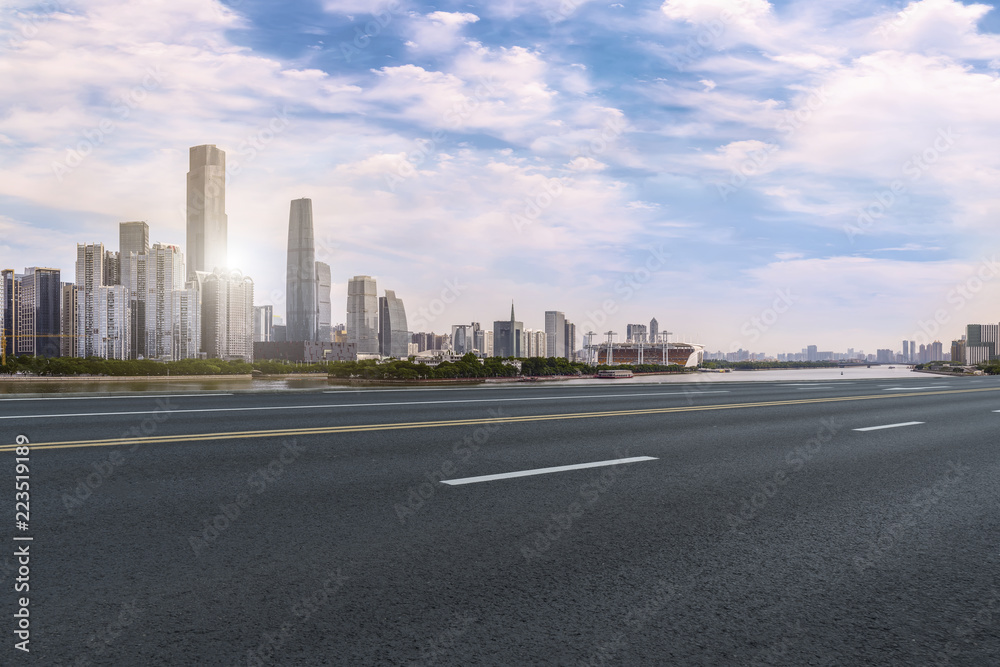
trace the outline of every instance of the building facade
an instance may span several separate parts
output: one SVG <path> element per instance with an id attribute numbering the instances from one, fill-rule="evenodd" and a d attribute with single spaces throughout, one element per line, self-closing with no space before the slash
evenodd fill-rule
<path id="1" fill-rule="evenodd" d="M 353 344 L 358 354 L 379 354 L 378 330 L 379 322 L 378 300 L 376 282 L 371 276 L 354 276 L 348 283 L 347 318 L 347 328 L 348 342 Z"/>
<path id="2" fill-rule="evenodd" d="M 332 311 L 331 292 L 332 282 L 330 265 L 318 260 L 315 264 L 317 280 L 317 308 L 318 328 L 317 341 L 322 342 L 332 341 Z"/>
<path id="3" fill-rule="evenodd" d="M 304 198 L 291 201 L 288 228 L 286 275 L 286 336 L 289 341 L 299 341 L 316 342 L 318 335 L 318 302 L 313 217 L 311 199 Z"/>
<path id="4" fill-rule="evenodd" d="M 385 296 L 379 298 L 379 354 L 383 356 L 394 357 L 398 359 L 406 359 L 409 351 L 410 334 L 407 330 L 407 323 L 404 306 L 402 300 L 395 296 L 394 291 L 385 290 Z"/>
<path id="5" fill-rule="evenodd" d="M 228 220 L 226 212 L 225 187 L 226 163 L 225 152 L 212 145 L 204 145 L 189 148 L 189 171 L 187 175 L 186 243 L 188 279 L 194 278 L 197 272 L 213 272 L 215 268 L 228 267 Z"/>
<path id="6" fill-rule="evenodd" d="M 560 311 L 545 311 L 545 320 L 546 348 L 550 357 L 566 357 L 567 346 L 565 334 L 566 326 L 566 321 L 564 313 Z"/>
<path id="7" fill-rule="evenodd" d="M 218 268 L 211 273 L 199 272 L 195 275 L 201 301 L 201 340 L 202 348 L 208 358 L 253 362 L 253 281 L 239 271 Z"/>

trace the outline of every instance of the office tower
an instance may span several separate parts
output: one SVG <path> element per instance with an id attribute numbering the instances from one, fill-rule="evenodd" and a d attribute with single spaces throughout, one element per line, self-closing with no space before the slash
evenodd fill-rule
<path id="1" fill-rule="evenodd" d="M 188 264 L 187 269 L 188 278 L 192 280 L 197 272 L 211 273 L 217 268 L 228 267 L 227 251 L 227 234 L 228 222 L 225 210 L 225 153 L 214 145 L 203 145 L 189 148 L 189 171 L 187 175 L 187 222 L 186 247 Z"/>
<path id="2" fill-rule="evenodd" d="M 332 316 L 331 287 L 332 283 L 330 266 L 324 262 L 316 261 L 317 295 L 318 341 L 323 342 L 332 342 Z"/>
<path id="3" fill-rule="evenodd" d="M 514 307 L 512 302 L 510 319 L 505 321 L 494 321 L 493 334 L 493 356 L 500 357 L 511 357 L 520 358 L 522 355 L 521 340 L 522 342 L 523 323 L 515 320 Z"/>
<path id="4" fill-rule="evenodd" d="M 131 298 L 133 309 L 142 311 L 140 316 L 133 315 L 133 320 L 141 330 L 134 338 L 141 341 L 140 349 L 145 358 L 170 360 L 174 358 L 173 348 L 175 316 L 173 293 L 183 288 L 185 273 L 183 255 L 176 245 L 156 244 L 144 254 L 132 254 L 132 275 L 144 270 L 143 289 Z"/>
<path id="5" fill-rule="evenodd" d="M 655 317 L 650 321 L 649 328 L 649 343 L 655 343 L 659 342 L 659 327 L 657 319 Z"/>
<path id="6" fill-rule="evenodd" d="M 468 352 L 472 348 L 471 335 L 471 327 L 468 325 L 452 325 L 451 329 L 452 345 L 452 349 L 455 354 L 462 355 Z"/>
<path id="7" fill-rule="evenodd" d="M 476 352 L 480 357 L 486 354 L 486 331 L 482 329 L 478 322 L 472 322 L 473 336 L 473 346 L 472 351 Z"/>
<path id="8" fill-rule="evenodd" d="M 394 291 L 385 290 L 385 296 L 379 298 L 379 355 L 405 359 L 408 355 L 408 345 L 410 338 L 407 326 L 405 311 L 402 300 L 396 297 Z"/>
<path id="9" fill-rule="evenodd" d="M 565 334 L 565 316 L 563 312 L 557 311 L 545 311 L 545 318 L 546 348 L 548 356 L 555 357 L 567 357 L 566 352 L 567 348 Z"/>
<path id="10" fill-rule="evenodd" d="M 376 281 L 368 275 L 354 276 L 348 283 L 347 322 L 348 344 L 354 344 L 358 354 L 379 354 L 378 325 L 379 317 Z"/>
<path id="11" fill-rule="evenodd" d="M 61 296 L 60 315 L 61 319 L 60 330 L 61 335 L 60 342 L 60 355 L 64 357 L 72 357 L 77 355 L 76 343 L 78 330 L 77 324 L 78 296 L 79 292 L 74 283 L 61 283 Z"/>
<path id="12" fill-rule="evenodd" d="M 566 343 L 566 354 L 565 356 L 568 361 L 576 361 L 576 325 L 569 321 L 565 321 L 565 332 L 564 336 Z"/>
<path id="13" fill-rule="evenodd" d="M 271 342 L 273 338 L 273 305 L 254 306 L 254 342 Z"/>
<path id="14" fill-rule="evenodd" d="M 960 364 L 966 364 L 965 347 L 966 343 L 964 339 L 962 340 L 953 340 L 951 344 L 951 361 Z"/>
<path id="15" fill-rule="evenodd" d="M 16 294 L 16 277 L 13 270 L 7 269 L 0 272 L 0 344 L 4 355 L 9 356 L 14 356 L 14 329 Z"/>
<path id="16" fill-rule="evenodd" d="M 197 358 L 201 357 L 201 309 L 200 292 L 195 281 L 190 281 L 183 289 L 175 290 L 171 293 L 172 303 L 172 359 L 177 360 Z"/>
<path id="17" fill-rule="evenodd" d="M 966 326 L 966 338 L 965 355 L 967 364 L 974 365 L 990 361 L 998 357 L 998 341 L 1000 341 L 1000 325 L 987 325 L 971 324 Z"/>
<path id="18" fill-rule="evenodd" d="M 97 290 L 103 286 L 105 253 L 103 243 L 95 244 L 78 244 L 76 265 L 75 269 L 76 277 L 75 283 L 78 289 L 77 330 L 78 334 L 76 357 L 103 356 L 100 352 L 100 339 L 98 335 L 98 319 L 96 301 Z"/>
<path id="19" fill-rule="evenodd" d="M 627 327 L 627 342 L 636 343 L 646 343 L 647 327 L 642 324 L 629 324 Z"/>
<path id="20" fill-rule="evenodd" d="M 902 360 L 907 363 L 911 358 L 909 346 L 909 341 L 904 339 L 902 342 Z"/>
<path id="21" fill-rule="evenodd" d="M 291 201 L 288 229 L 286 276 L 286 335 L 288 340 L 293 341 L 316 342 L 318 327 L 318 302 L 313 220 L 311 199 L 304 198 Z"/>
<path id="22" fill-rule="evenodd" d="M 807 346 L 806 355 L 807 353 L 807 360 L 811 362 L 817 361 L 819 357 L 818 352 L 818 347 L 814 345 Z"/>
<path id="23" fill-rule="evenodd" d="M 21 281 L 21 302 L 18 310 L 17 332 L 22 336 L 22 354 L 50 358 L 60 356 L 61 351 L 60 330 L 61 326 L 60 315 L 61 286 L 59 269 L 31 267 L 26 269 Z"/>
<path id="24" fill-rule="evenodd" d="M 104 251 L 104 258 L 102 281 L 104 285 L 118 285 L 122 284 L 122 279 L 120 257 L 120 253 L 112 251 Z"/>

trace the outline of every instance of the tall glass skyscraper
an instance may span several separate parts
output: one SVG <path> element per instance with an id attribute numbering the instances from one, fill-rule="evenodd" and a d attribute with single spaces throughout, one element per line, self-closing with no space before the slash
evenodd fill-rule
<path id="1" fill-rule="evenodd" d="M 216 268 L 226 268 L 228 264 L 227 230 L 228 220 L 225 210 L 225 152 L 212 145 L 203 145 L 190 148 L 189 169 L 187 176 L 187 227 L 186 242 L 188 279 L 194 278 L 197 271 L 212 272 Z"/>
<path id="2" fill-rule="evenodd" d="M 286 340 L 313 342 L 317 341 L 318 323 L 318 302 L 313 220 L 311 199 L 305 198 L 291 201 L 289 218 L 286 275 Z"/>
<path id="3" fill-rule="evenodd" d="M 408 354 L 408 344 L 410 340 L 404 306 L 402 300 L 396 297 L 394 291 L 386 290 L 384 296 L 379 298 L 379 353 L 384 356 L 389 356 L 401 359 L 406 359 Z"/>
<path id="4" fill-rule="evenodd" d="M 358 354 L 379 354 L 378 327 L 378 302 L 376 280 L 368 276 L 356 276 L 349 281 L 348 288 L 347 317 L 347 327 L 348 343 L 353 343 Z"/>

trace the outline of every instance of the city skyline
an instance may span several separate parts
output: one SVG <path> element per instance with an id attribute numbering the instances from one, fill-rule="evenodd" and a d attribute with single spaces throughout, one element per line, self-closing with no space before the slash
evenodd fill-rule
<path id="1" fill-rule="evenodd" d="M 994 81 L 1000 69 L 1000 19 L 994 5 L 943 1 L 822 7 L 802 2 L 668 0 L 630 6 L 523 2 L 484 6 L 369 5 L 341 0 L 288 8 L 192 1 L 184 14 L 154 2 L 139 15 L 104 0 L 43 10 L 25 4 L 0 25 L 11 71 L 0 82 L 10 92 L 0 136 L 6 152 L 0 182 L 0 265 L 54 266 L 71 276 L 76 242 L 110 238 L 108 226 L 126 220 L 148 220 L 155 241 L 184 247 L 189 273 L 198 267 L 186 239 L 190 200 L 177 174 L 195 170 L 188 147 L 211 144 L 227 152 L 228 264 L 253 274 L 258 300 L 284 315 L 285 267 L 272 250 L 283 245 L 287 202 L 308 193 L 315 204 L 316 259 L 333 266 L 332 290 L 343 295 L 351 275 L 371 275 L 387 285 L 407 285 L 406 306 L 413 317 L 439 300 L 448 306 L 424 331 L 498 317 L 511 297 L 540 329 L 542 313 L 557 306 L 584 331 L 623 330 L 654 315 L 676 336 L 715 349 L 863 348 L 871 351 L 903 338 L 958 339 L 966 323 L 997 321 L 1000 298 L 995 182 L 1000 172 Z"/>

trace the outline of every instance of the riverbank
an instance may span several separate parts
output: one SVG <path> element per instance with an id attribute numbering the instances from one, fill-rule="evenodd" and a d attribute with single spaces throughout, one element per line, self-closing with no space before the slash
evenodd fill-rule
<path id="1" fill-rule="evenodd" d="M 83 383 L 106 382 L 189 382 L 193 380 L 201 381 L 208 380 L 249 380 L 254 378 L 251 374 L 244 375 L 184 375 L 162 376 L 114 376 L 92 375 L 62 376 L 0 376 L 0 384 L 8 382 L 31 383 L 50 383 L 79 382 Z"/>

